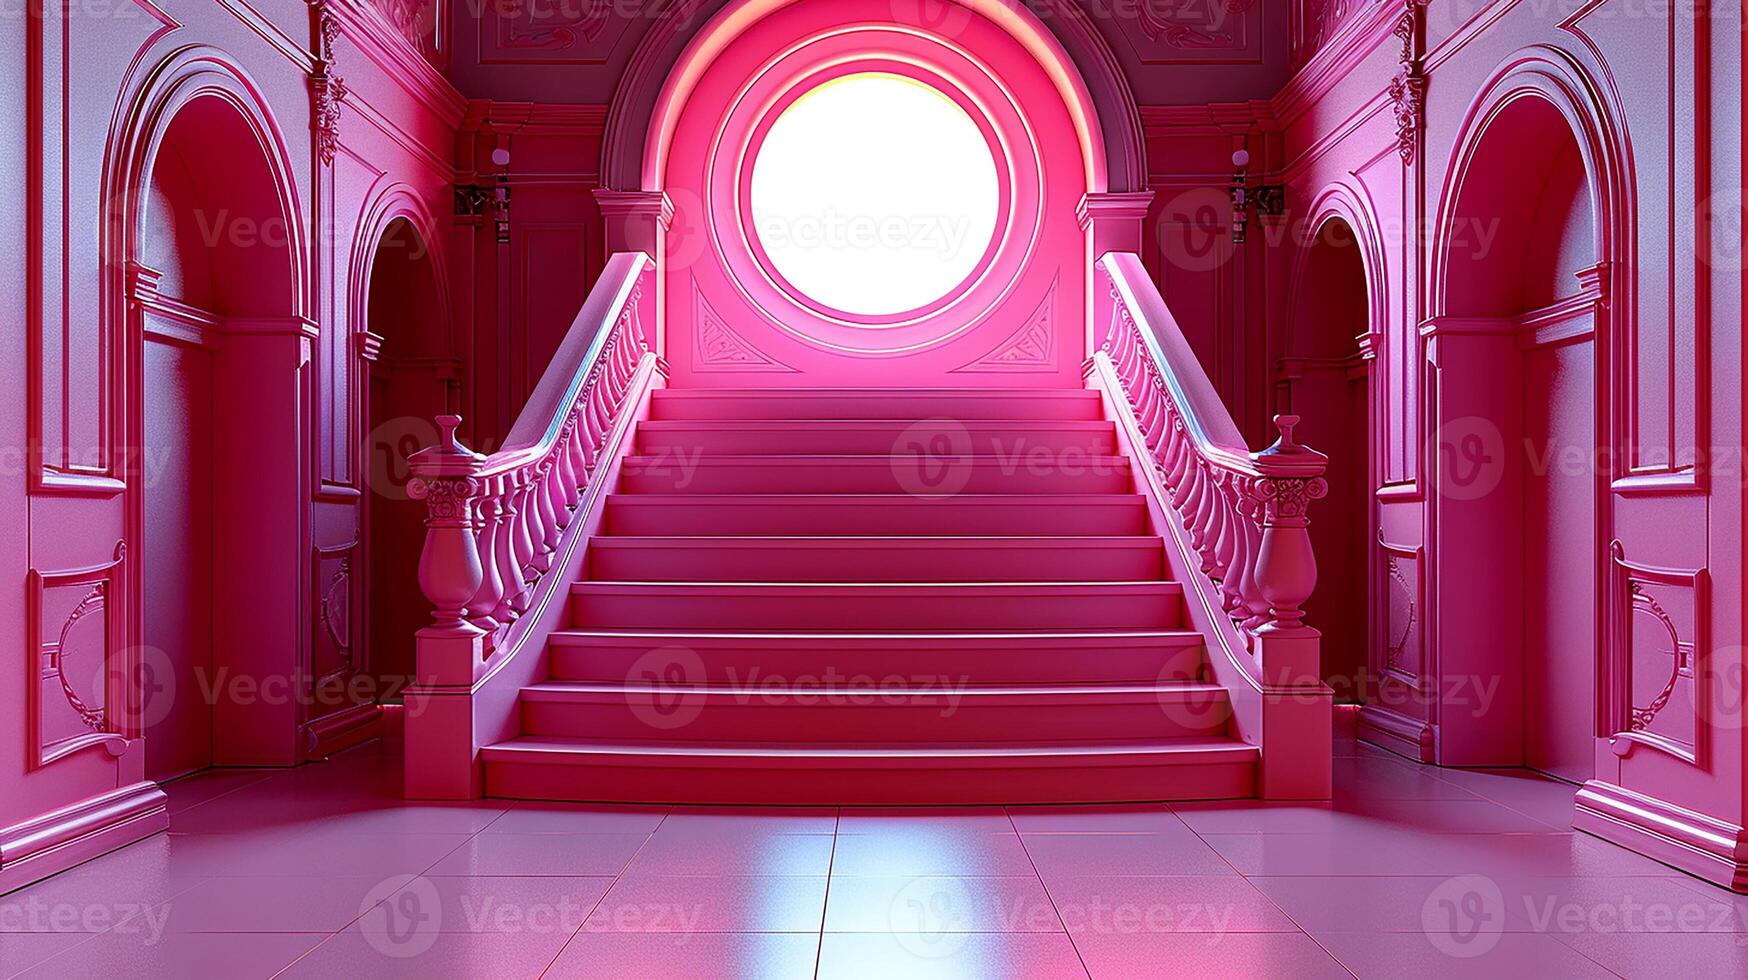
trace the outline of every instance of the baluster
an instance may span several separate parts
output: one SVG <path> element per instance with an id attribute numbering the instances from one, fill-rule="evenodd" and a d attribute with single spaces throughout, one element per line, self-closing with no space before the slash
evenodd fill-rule
<path id="1" fill-rule="evenodd" d="M 492 615 L 500 624 L 508 624 L 518 618 L 519 612 L 515 607 L 516 592 L 522 587 L 522 579 L 516 562 L 514 541 L 518 516 L 518 503 L 515 492 L 516 473 L 512 471 L 500 475 L 501 485 L 499 489 L 500 526 L 494 540 L 493 560 L 501 583 L 500 600 Z"/>
<path id="2" fill-rule="evenodd" d="M 535 465 L 536 475 L 531 491 L 535 506 L 534 511 L 535 520 L 530 532 L 535 548 L 531 564 L 538 573 L 543 574 L 551 567 L 551 558 L 560 539 L 560 530 L 553 499 L 556 482 L 556 459 L 550 455 Z"/>
<path id="3" fill-rule="evenodd" d="M 517 469 L 516 485 L 517 516 L 513 525 L 512 546 L 512 608 L 518 616 L 528 609 L 532 583 L 536 577 L 532 572 L 533 560 L 536 549 L 535 541 L 537 513 L 533 497 L 534 477 L 531 467 L 525 465 Z"/>
<path id="4" fill-rule="evenodd" d="M 502 534 L 504 507 L 501 477 L 491 477 L 486 480 L 486 488 L 479 505 L 480 527 L 477 537 L 477 550 L 481 557 L 482 573 L 481 585 L 468 605 L 468 619 L 487 632 L 493 632 L 504 624 L 494 615 L 503 597 L 504 584 L 496 559 L 498 537 Z"/>

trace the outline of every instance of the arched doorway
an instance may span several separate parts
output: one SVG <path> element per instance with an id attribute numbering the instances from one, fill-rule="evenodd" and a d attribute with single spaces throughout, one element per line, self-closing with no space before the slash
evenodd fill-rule
<path id="1" fill-rule="evenodd" d="M 1330 487 L 1310 527 L 1319 566 L 1327 571 L 1306 606 L 1308 618 L 1322 633 L 1322 672 L 1340 700 L 1357 700 L 1364 695 L 1372 623 L 1368 599 L 1375 584 L 1368 579 L 1373 550 L 1370 362 L 1361 346 L 1374 325 L 1363 240 L 1348 218 L 1332 212 L 1321 217 L 1305 246 L 1296 275 L 1285 351 L 1277 369 L 1277 411 L 1299 415 L 1301 439 L 1330 457 L 1326 478 Z"/>
<path id="2" fill-rule="evenodd" d="M 418 590 L 407 587 L 414 579 L 425 535 L 425 506 L 407 495 L 410 455 L 437 442 L 434 418 L 455 408 L 456 373 L 449 352 L 447 306 L 430 240 L 406 213 L 391 218 L 377 236 L 364 273 L 363 324 L 376 352 L 368 364 L 365 465 L 367 487 L 364 520 L 368 568 L 366 636 L 370 671 L 381 683 L 385 696 L 394 697 L 414 673 L 414 634 L 429 622 L 429 607 Z"/>
<path id="3" fill-rule="evenodd" d="M 1469 695 L 1445 692 L 1438 706 L 1442 761 L 1453 764 L 1522 764 L 1577 783 L 1596 775 L 1600 625 L 1598 599 L 1612 455 L 1598 448 L 1608 445 L 1606 365 L 1606 243 L 1599 242 L 1593 164 L 1566 111 L 1540 93 L 1524 92 L 1495 103 L 1460 159 L 1436 255 L 1441 272 L 1435 330 L 1437 430 L 1429 447 L 1436 483 L 1441 674 L 1448 689 L 1455 678 L 1468 678 Z M 1497 679 L 1497 694 L 1482 701 L 1487 677 Z"/>
<path id="4" fill-rule="evenodd" d="M 306 323 L 298 314 L 294 213 L 282 192 L 281 175 L 263 149 L 262 128 L 231 92 L 219 87 L 176 102 L 146 159 L 129 271 L 130 335 L 137 335 L 139 455 L 133 475 L 141 551 L 138 722 L 145 739 L 146 776 L 161 780 L 213 765 L 295 761 L 303 522 L 300 501 L 290 494 L 262 494 L 262 487 L 301 487 L 302 468 L 300 371 Z"/>

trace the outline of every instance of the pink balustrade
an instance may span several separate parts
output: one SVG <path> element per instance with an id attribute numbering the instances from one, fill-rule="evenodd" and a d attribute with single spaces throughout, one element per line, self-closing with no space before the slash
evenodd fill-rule
<path id="1" fill-rule="evenodd" d="M 1099 264 L 1099 274 L 1110 303 L 1110 315 L 1099 345 L 1128 401 L 1150 457 L 1201 561 L 1199 570 L 1219 592 L 1224 610 L 1246 631 L 1298 629 L 1303 625 L 1302 605 L 1316 584 L 1316 566 L 1307 529 L 1309 503 L 1325 495 L 1326 456 L 1293 441 L 1298 416 L 1276 415 L 1280 438 L 1263 452 L 1250 452 L 1173 318 L 1134 254 L 1112 253 Z"/>
<path id="2" fill-rule="evenodd" d="M 560 349 L 510 431 L 504 448 L 488 456 L 472 452 L 456 439 L 460 416 L 438 417 L 442 442 L 411 457 L 414 479 L 408 491 L 428 504 L 427 534 L 417 574 L 421 588 L 434 607 L 434 623 L 423 633 L 454 637 L 485 636 L 485 655 L 502 645 L 497 642 L 528 611 L 594 477 L 606 440 L 621 412 L 641 362 L 651 354 L 654 263 L 640 252 L 613 255 Z"/>
<path id="3" fill-rule="evenodd" d="M 1328 728 L 1333 693 L 1320 677 L 1320 634 L 1304 622 L 1303 606 L 1316 584 L 1317 570 L 1308 530 L 1308 505 L 1327 493 L 1325 456 L 1294 441 L 1295 416 L 1276 416 L 1280 439 L 1263 451 L 1252 453 L 1137 254 L 1112 252 L 1100 259 L 1095 269 L 1095 352 L 1086 365 L 1090 383 L 1104 391 L 1138 467 L 1138 485 L 1146 486 L 1187 594 L 1190 616 L 1208 640 L 1213 677 L 1231 692 L 1236 734 L 1264 750 L 1260 795 L 1269 798 L 1328 798 L 1330 784 Z"/>

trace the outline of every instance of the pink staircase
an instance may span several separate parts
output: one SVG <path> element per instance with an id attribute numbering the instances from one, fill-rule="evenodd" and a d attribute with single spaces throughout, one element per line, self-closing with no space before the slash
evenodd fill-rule
<path id="1" fill-rule="evenodd" d="M 570 593 L 566 620 L 547 637 L 545 678 L 519 689 L 519 734 L 481 748 L 486 794 L 505 797 L 670 802 L 827 804 L 1116 801 L 1252 796 L 1260 749 L 1235 737 L 1227 689 L 1212 682 L 1202 635 L 1189 625 L 1183 587 L 1168 576 L 1165 551 L 1097 391 L 909 390 L 661 390 L 655 391 Z M 945 437 L 958 456 L 937 454 Z"/>

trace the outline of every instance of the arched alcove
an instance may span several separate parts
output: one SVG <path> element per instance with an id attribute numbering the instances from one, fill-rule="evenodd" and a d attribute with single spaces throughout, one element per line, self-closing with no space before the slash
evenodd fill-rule
<path id="1" fill-rule="evenodd" d="M 276 749 L 291 743 L 294 728 L 255 714 L 227 685 L 244 676 L 253 684 L 293 683 L 297 675 L 295 633 L 289 643 L 261 639 L 260 631 L 297 627 L 296 619 L 262 614 L 272 603 L 255 591 L 296 583 L 298 550 L 261 529 L 295 516 L 260 494 L 275 454 L 294 471 L 303 448 L 272 420 L 299 413 L 295 359 L 276 360 L 274 349 L 299 330 L 293 213 L 272 160 L 263 151 L 261 120 L 222 86 L 171 102 L 145 163 L 133 240 L 131 307 L 139 339 L 139 467 L 131 477 L 139 492 L 141 643 L 139 718 L 146 744 L 146 774 L 156 780 L 235 761 L 293 761 Z M 268 376 L 284 379 L 276 390 L 263 385 Z"/>
<path id="2" fill-rule="evenodd" d="M 1523 764 L 1578 783 L 1596 776 L 1600 589 L 1611 455 L 1606 364 L 1612 327 L 1609 310 L 1611 176 L 1600 123 L 1552 68 L 1520 65 L 1483 93 L 1455 160 L 1435 243 L 1432 346 L 1436 415 L 1427 462 L 1434 476 L 1439 670 L 1443 678 L 1498 678 L 1489 710 L 1440 705 L 1441 761 L 1453 764 Z"/>
<path id="3" fill-rule="evenodd" d="M 424 537 L 425 506 L 407 495 L 410 455 L 436 443 L 435 417 L 451 410 L 455 374 L 450 353 L 447 306 L 426 220 L 414 211 L 395 208 L 375 236 L 361 244 L 370 249 L 362 274 L 362 327 L 372 339 L 365 400 L 366 437 L 363 449 L 367 489 L 362 518 L 367 542 L 366 633 L 370 672 L 381 680 L 389 694 L 413 675 L 415 632 L 429 622 L 429 607 L 413 587 Z"/>
<path id="4" fill-rule="evenodd" d="M 1277 411 L 1299 415 L 1301 438 L 1331 458 L 1326 474 L 1330 489 L 1310 526 L 1319 566 L 1327 570 L 1306 607 L 1310 619 L 1322 633 L 1323 674 L 1341 700 L 1356 700 L 1364 695 L 1372 624 L 1369 608 L 1373 585 L 1365 571 L 1372 566 L 1374 531 L 1370 362 L 1361 348 L 1373 330 L 1373 289 L 1368 280 L 1366 241 L 1344 209 L 1330 208 L 1318 220 L 1299 257 L 1294 280 L 1287 341 L 1277 372 Z"/>

